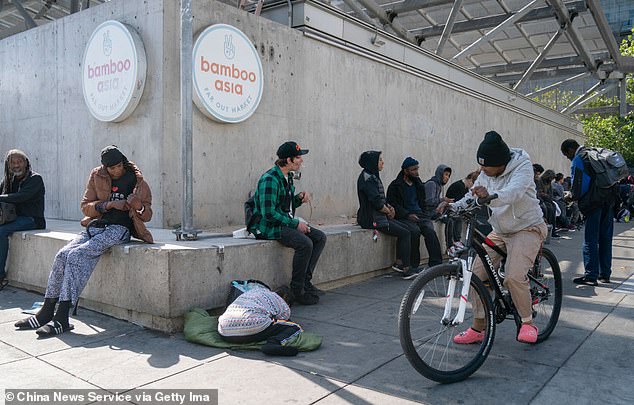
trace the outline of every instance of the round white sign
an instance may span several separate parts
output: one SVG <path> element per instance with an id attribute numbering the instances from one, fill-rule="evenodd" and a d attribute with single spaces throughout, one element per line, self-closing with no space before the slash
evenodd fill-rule
<path id="1" fill-rule="evenodd" d="M 241 122 L 249 118 L 256 110 L 260 102 L 263 90 L 263 77 L 262 66 L 258 53 L 246 35 L 235 27 L 224 24 L 217 24 L 209 27 L 199 34 L 193 48 L 193 96 L 195 104 L 206 116 L 220 122 L 231 123 Z"/>
<path id="2" fill-rule="evenodd" d="M 143 44 L 139 36 L 133 28 L 114 20 L 109 20 L 99 25 L 90 37 L 84 53 L 82 83 L 84 98 L 90 112 L 96 119 L 106 122 L 120 122 L 129 117 L 139 103 L 145 84 L 147 63 Z"/>

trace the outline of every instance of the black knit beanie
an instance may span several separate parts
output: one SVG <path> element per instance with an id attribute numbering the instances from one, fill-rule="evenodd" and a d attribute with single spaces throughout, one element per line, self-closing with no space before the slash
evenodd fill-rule
<path id="1" fill-rule="evenodd" d="M 484 139 L 479 146 L 477 153 L 477 161 L 479 165 L 488 167 L 501 166 L 507 164 L 511 159 L 510 151 L 509 148 L 498 133 L 494 131 L 488 131 L 485 135 Z"/>
<path id="2" fill-rule="evenodd" d="M 118 149 L 116 145 L 110 145 L 106 147 L 101 151 L 101 162 L 105 167 L 109 167 L 119 164 L 117 163 L 128 161 L 124 154 Z"/>

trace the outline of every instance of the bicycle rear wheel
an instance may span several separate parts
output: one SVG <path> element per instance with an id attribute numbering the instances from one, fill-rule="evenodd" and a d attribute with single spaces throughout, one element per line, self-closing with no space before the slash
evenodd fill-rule
<path id="1" fill-rule="evenodd" d="M 462 277 L 459 264 L 443 264 L 428 269 L 413 282 L 403 297 L 399 312 L 399 329 L 400 341 L 406 356 L 412 366 L 425 377 L 441 383 L 450 383 L 463 380 L 472 374 L 483 364 L 492 346 L 495 332 L 493 308 L 489 294 L 481 280 L 474 274 L 471 279 L 469 296 L 463 324 L 455 325 L 451 322 L 456 315 L 461 298 Z M 472 325 L 474 315 L 472 302 L 478 299 L 486 325 L 482 342 L 471 344 L 454 344 L 453 337 L 466 330 Z M 448 320 L 442 321 L 447 299 L 449 279 L 457 279 L 457 285 L 453 293 L 451 314 Z"/>
<path id="2" fill-rule="evenodd" d="M 540 343 L 548 338 L 553 331 L 557 323 L 560 312 L 562 300 L 562 284 L 560 267 L 556 258 L 552 252 L 544 248 L 541 253 L 541 258 L 538 254 L 533 268 L 529 274 L 531 296 L 533 303 L 533 324 L 539 329 L 537 343 Z"/>

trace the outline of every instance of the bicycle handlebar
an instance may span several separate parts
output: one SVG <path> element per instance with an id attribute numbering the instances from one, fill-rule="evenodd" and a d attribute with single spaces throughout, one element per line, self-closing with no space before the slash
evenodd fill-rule
<path id="1" fill-rule="evenodd" d="M 493 200 L 498 198 L 498 195 L 494 193 L 495 194 L 490 194 L 490 195 L 484 198 L 477 198 L 477 205 L 487 205 Z"/>
<path id="2" fill-rule="evenodd" d="M 474 198 L 467 201 L 467 207 L 456 210 L 458 211 L 453 211 L 453 209 L 447 209 L 444 213 L 442 217 L 445 218 L 449 216 L 454 216 L 458 217 L 475 211 L 482 206 L 488 205 L 494 199 L 498 198 L 498 195 L 494 193 L 484 198 Z"/>

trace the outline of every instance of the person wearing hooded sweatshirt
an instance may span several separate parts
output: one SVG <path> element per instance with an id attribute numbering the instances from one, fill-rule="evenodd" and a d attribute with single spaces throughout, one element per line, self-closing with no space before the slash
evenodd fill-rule
<path id="1" fill-rule="evenodd" d="M 548 232 L 536 194 L 533 178 L 533 169 L 530 157 L 523 149 L 509 148 L 497 132 L 489 131 L 485 136 L 477 151 L 477 160 L 482 170 L 474 184 L 472 193 L 479 198 L 485 198 L 492 194 L 497 194 L 497 198 L 491 201 L 489 207 L 491 214 L 489 221 L 493 229 L 488 238 L 507 252 L 504 285 L 510 292 L 514 303 L 522 322 L 517 340 L 526 343 L 536 343 L 539 330 L 532 323 L 532 305 L 527 274 L 534 264 L 535 259 Z M 485 313 L 476 299 L 473 303 L 474 311 L 474 320 L 471 328 L 454 337 L 454 343 L 467 344 L 480 342 L 484 339 Z M 488 278 L 481 260 L 475 260 L 472 272 L 485 282 Z M 496 269 L 502 257 L 488 247 L 484 246 Z M 471 196 L 469 192 L 464 198 L 457 202 L 453 203 L 453 207 L 466 207 Z"/>
<path id="2" fill-rule="evenodd" d="M 397 271 L 403 273 L 403 279 L 413 279 L 420 271 L 417 262 L 412 262 L 412 251 L 417 252 L 419 248 L 419 239 L 420 235 L 417 229 L 411 228 L 395 219 L 395 209 L 386 202 L 384 187 L 378 173 L 383 169 L 384 163 L 380 151 L 367 151 L 362 153 L 359 159 L 359 164 L 363 169 L 358 178 L 357 185 L 357 190 L 360 208 L 357 213 L 358 224 L 365 229 L 373 229 L 389 235 L 397 237 L 397 256 L 396 263 L 391 267 Z M 416 259 L 416 252 L 413 257 Z"/>
<path id="3" fill-rule="evenodd" d="M 434 176 L 424 183 L 425 187 L 425 205 L 423 208 L 423 216 L 428 219 L 435 220 L 439 215 L 437 209 L 440 203 L 445 202 L 452 202 L 454 201 L 444 197 L 442 197 L 442 187 L 447 184 L 451 176 L 452 170 L 451 168 L 443 164 L 441 164 L 436 168 Z"/>
<path id="4" fill-rule="evenodd" d="M 0 291 L 8 284 L 5 269 L 9 246 L 9 237 L 13 232 L 36 229 L 43 229 L 47 226 L 44 217 L 44 204 L 45 188 L 42 178 L 39 174 L 32 171 L 28 157 L 22 150 L 12 149 L 5 156 L 4 177 L 0 183 L 0 202 L 15 204 L 17 218 L 11 222 L 0 224 Z"/>
<path id="5" fill-rule="evenodd" d="M 69 312 L 72 305 L 76 304 L 101 255 L 113 246 L 128 242 L 132 235 L 148 243 L 153 243 L 153 238 L 144 223 L 150 221 L 152 214 L 152 198 L 150 189 L 138 167 L 127 159 L 113 144 L 101 150 L 101 165 L 91 171 L 80 206 L 85 216 L 80 223 L 88 228 L 65 246 L 56 254 L 48 280 L 45 296 L 44 304 L 37 314 L 17 322 L 14 326 L 20 329 L 37 329 L 36 333 L 42 337 L 51 337 L 73 329 L 69 322 Z"/>
<path id="6" fill-rule="evenodd" d="M 390 205 L 394 207 L 395 213 L 395 218 L 399 220 L 404 224 L 409 226 L 414 225 L 415 229 L 418 229 L 424 238 L 425 244 L 429 255 L 428 266 L 431 267 L 442 263 L 442 255 L 439 241 L 434 228 L 432 221 L 422 217 L 422 207 L 425 201 L 425 188 L 418 174 L 419 162 L 415 159 L 411 157 L 407 157 L 402 163 L 401 170 L 395 179 L 389 184 L 387 194 L 387 200 Z M 417 263 L 420 259 L 419 246 L 417 245 L 412 251 L 412 263 Z"/>

